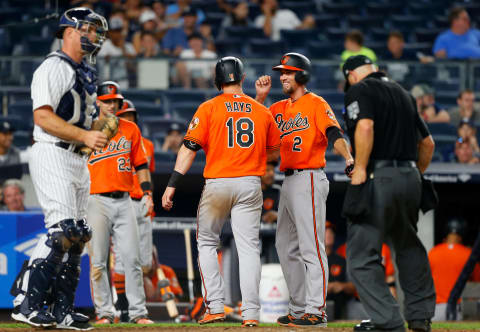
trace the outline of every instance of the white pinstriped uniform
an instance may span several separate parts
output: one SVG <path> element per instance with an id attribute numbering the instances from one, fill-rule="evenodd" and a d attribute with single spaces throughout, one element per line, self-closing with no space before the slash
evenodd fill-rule
<path id="1" fill-rule="evenodd" d="M 38 199 L 45 215 L 45 221 L 47 229 L 61 220 L 70 218 L 77 220 L 86 217 L 86 206 L 89 193 L 90 182 L 86 159 L 77 154 L 51 144 L 63 140 L 46 132 L 40 127 L 35 125 L 33 135 L 36 142 L 32 149 L 32 156 L 29 163 L 30 171 Z M 34 110 L 44 105 L 48 105 L 68 123 L 78 125 L 86 129 L 90 129 L 95 111 L 94 104 L 96 97 L 96 92 L 91 95 L 86 93 L 85 100 L 81 100 L 80 94 L 73 88 L 76 80 L 76 72 L 66 61 L 54 56 L 46 59 L 37 69 L 34 74 L 31 86 L 31 94 Z M 72 114 L 61 114 L 57 112 L 66 93 L 70 93 L 74 101 Z"/>

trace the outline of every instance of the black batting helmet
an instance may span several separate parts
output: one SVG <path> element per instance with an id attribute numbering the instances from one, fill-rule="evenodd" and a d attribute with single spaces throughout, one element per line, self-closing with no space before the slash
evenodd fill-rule
<path id="1" fill-rule="evenodd" d="M 116 82 L 110 81 L 105 81 L 98 86 L 97 93 L 97 99 L 100 100 L 105 101 L 103 100 L 118 99 L 122 100 L 125 98 L 121 95 L 119 86 Z"/>
<path id="2" fill-rule="evenodd" d="M 465 220 L 460 218 L 454 218 L 449 220 L 446 226 L 446 234 L 453 233 L 457 234 L 463 237 L 465 235 L 466 227 L 467 229 L 467 224 Z"/>
<path id="3" fill-rule="evenodd" d="M 227 56 L 229 57 L 224 57 L 219 60 L 216 65 L 215 70 L 215 84 L 218 90 L 221 90 L 223 84 L 228 83 L 239 82 L 242 80 L 244 72 L 243 63 L 238 58 L 231 56 Z"/>
<path id="4" fill-rule="evenodd" d="M 135 122 L 136 124 L 138 120 L 138 114 L 134 105 L 130 100 L 124 98 L 122 108 L 118 110 L 115 115 L 118 116 L 130 112 L 134 114 Z"/>
<path id="5" fill-rule="evenodd" d="M 295 77 L 295 81 L 299 84 L 305 84 L 310 80 L 311 63 L 309 59 L 305 56 L 301 54 L 297 53 L 288 53 L 283 55 L 280 61 L 280 64 L 272 68 L 273 70 L 278 71 L 283 69 L 287 70 L 296 71 Z"/>

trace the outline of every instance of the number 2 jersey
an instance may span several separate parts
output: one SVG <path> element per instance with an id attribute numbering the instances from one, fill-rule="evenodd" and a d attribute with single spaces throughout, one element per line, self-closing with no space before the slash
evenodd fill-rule
<path id="1" fill-rule="evenodd" d="M 308 92 L 293 103 L 291 98 L 282 100 L 270 106 L 270 110 L 275 120 L 277 128 L 280 130 L 281 144 L 280 154 L 281 158 L 280 170 L 284 171 L 287 169 L 314 169 L 326 166 L 325 153 L 328 143 L 326 132 L 327 128 L 334 126 L 340 128 L 333 112 L 327 102 L 321 97 L 311 92 Z"/>
<path id="2" fill-rule="evenodd" d="M 88 165 L 91 183 L 90 188 L 90 194 L 104 193 L 118 191 L 131 192 L 134 188 L 134 183 L 133 176 L 134 168 L 147 163 L 147 158 L 140 131 L 136 124 L 125 119 L 119 118 L 119 127 L 117 133 L 101 151 L 92 153 L 88 161 Z"/>
<path id="3" fill-rule="evenodd" d="M 200 105 L 195 114 L 184 138 L 199 144 L 204 150 L 206 154 L 206 163 L 204 171 L 204 178 L 219 178 L 249 176 L 263 176 L 266 168 L 266 150 L 273 150 L 278 149 L 280 142 L 279 134 L 271 114 L 267 108 L 245 94 L 228 94 L 224 93 Z"/>

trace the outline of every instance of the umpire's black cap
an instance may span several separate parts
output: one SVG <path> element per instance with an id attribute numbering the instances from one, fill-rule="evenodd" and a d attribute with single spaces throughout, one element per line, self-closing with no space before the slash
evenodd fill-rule
<path id="1" fill-rule="evenodd" d="M 361 66 L 369 64 L 373 64 L 373 62 L 371 59 L 364 55 L 355 55 L 357 56 L 352 56 L 347 59 L 344 64 L 342 68 L 342 71 L 346 80 L 344 91 L 347 91 L 350 86 L 349 82 L 348 81 L 348 76 L 350 72 Z"/>
<path id="2" fill-rule="evenodd" d="M 228 83 L 239 82 L 243 79 L 244 71 L 244 67 L 242 62 L 237 58 L 232 56 L 228 56 L 220 59 L 217 63 L 215 69 L 215 84 L 218 90 L 221 90 L 223 84 Z"/>

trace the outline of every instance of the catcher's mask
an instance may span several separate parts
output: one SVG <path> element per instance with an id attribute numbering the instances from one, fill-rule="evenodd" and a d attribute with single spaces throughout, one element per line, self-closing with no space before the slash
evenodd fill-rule
<path id="1" fill-rule="evenodd" d="M 288 53 L 283 55 L 280 61 L 280 64 L 271 69 L 275 71 L 279 71 L 283 69 L 288 70 L 295 71 L 295 81 L 299 84 L 305 84 L 309 81 L 310 77 L 311 67 L 311 63 L 309 59 L 305 56 L 301 54 L 297 53 Z"/>
<path id="2" fill-rule="evenodd" d="M 243 63 L 238 58 L 231 56 L 227 56 L 229 57 L 224 57 L 219 60 L 216 65 L 215 70 L 215 84 L 218 90 L 221 90 L 223 84 L 228 83 L 239 82 L 242 80 L 244 73 Z"/>
<path id="3" fill-rule="evenodd" d="M 111 81 L 105 81 L 98 86 L 97 93 L 97 99 L 103 101 L 113 99 L 118 99 L 122 102 L 124 98 L 121 94 L 119 85 L 115 82 Z M 121 102 L 120 105 L 122 105 Z"/>
<path id="4" fill-rule="evenodd" d="M 108 25 L 105 18 L 88 8 L 82 7 L 78 7 L 67 10 L 61 17 L 59 21 L 59 25 L 55 35 L 59 39 L 63 38 L 63 32 L 67 27 L 71 27 L 77 30 L 86 25 L 89 32 L 90 27 L 94 27 L 96 32 L 96 38 L 93 42 L 86 36 L 84 32 L 81 32 L 80 42 L 83 51 L 90 56 L 90 61 L 95 64 L 95 57 L 98 53 L 106 37 L 106 33 L 108 30 Z"/>
<path id="5" fill-rule="evenodd" d="M 123 102 L 123 104 L 120 110 L 116 112 L 115 116 L 119 116 L 126 113 L 130 112 L 134 114 L 135 122 L 136 124 L 138 120 L 138 114 L 134 105 L 130 100 L 126 99 L 124 99 Z"/>

